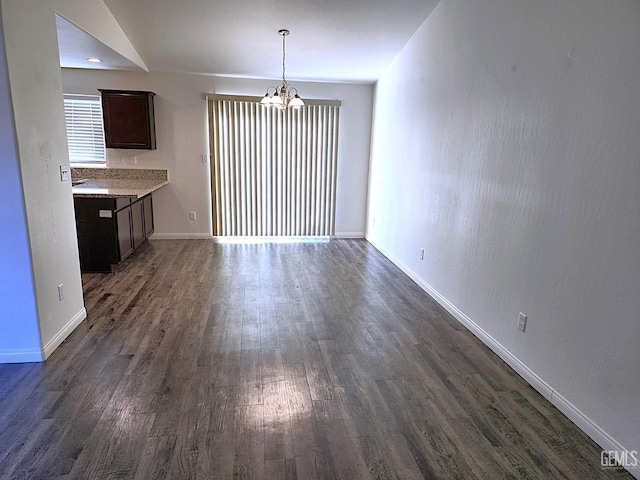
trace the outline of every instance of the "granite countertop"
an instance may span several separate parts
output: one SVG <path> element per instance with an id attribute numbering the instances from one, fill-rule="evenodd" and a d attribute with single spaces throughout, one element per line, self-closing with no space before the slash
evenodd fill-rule
<path id="1" fill-rule="evenodd" d="M 155 169 L 108 169 L 88 168 L 72 168 L 72 192 L 74 197 L 95 198 L 142 197 L 159 189 L 169 183 L 167 170 Z"/>
<path id="2" fill-rule="evenodd" d="M 75 197 L 110 198 L 123 197 L 135 197 L 140 198 L 159 189 L 169 183 L 167 180 L 153 180 L 131 179 L 127 180 L 119 179 L 110 180 L 108 179 L 88 179 L 83 182 L 72 186 L 72 192 Z"/>

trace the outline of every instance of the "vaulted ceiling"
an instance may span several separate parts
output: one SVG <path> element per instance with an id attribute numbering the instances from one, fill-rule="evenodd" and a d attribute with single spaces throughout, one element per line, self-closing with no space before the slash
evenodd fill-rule
<path id="1" fill-rule="evenodd" d="M 392 60 L 435 7 L 439 0 L 260 0 L 104 0 L 150 71 L 178 72 L 254 78 L 279 78 L 282 73 L 282 40 L 277 31 L 283 27 L 291 31 L 286 40 L 287 57 L 286 62 L 287 79 L 334 82 L 375 82 Z M 64 20 L 57 18 L 62 67 L 96 68 L 85 62 L 87 57 L 98 56 L 104 60 L 97 68 L 132 69 L 137 67 Z"/>

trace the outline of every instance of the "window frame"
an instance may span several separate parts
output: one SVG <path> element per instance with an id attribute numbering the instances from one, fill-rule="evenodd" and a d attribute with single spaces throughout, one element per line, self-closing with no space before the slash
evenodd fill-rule
<path id="1" fill-rule="evenodd" d="M 106 166 L 107 158 L 101 99 L 100 95 L 75 94 L 65 93 L 63 96 L 69 161 L 71 165 Z"/>

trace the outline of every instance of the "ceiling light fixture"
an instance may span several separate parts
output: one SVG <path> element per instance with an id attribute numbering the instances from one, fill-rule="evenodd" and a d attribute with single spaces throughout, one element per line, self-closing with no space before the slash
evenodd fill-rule
<path id="1" fill-rule="evenodd" d="M 267 91 L 260 103 L 267 107 L 275 107 L 279 109 L 283 109 L 292 108 L 297 109 L 304 107 L 304 103 L 298 94 L 297 89 L 289 84 L 285 78 L 285 69 L 286 51 L 285 38 L 290 34 L 289 30 L 281 29 L 277 33 L 282 36 L 282 84 L 280 87 L 272 86 L 268 87 Z"/>
<path id="2" fill-rule="evenodd" d="M 89 57 L 91 58 L 87 58 L 87 62 L 88 61 L 92 63 L 100 63 L 103 61 L 99 58 L 93 57 Z"/>

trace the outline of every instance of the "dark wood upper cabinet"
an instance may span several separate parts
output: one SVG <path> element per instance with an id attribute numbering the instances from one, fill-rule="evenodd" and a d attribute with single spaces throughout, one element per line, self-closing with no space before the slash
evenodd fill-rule
<path id="1" fill-rule="evenodd" d="M 156 140 L 154 106 L 154 99 L 155 93 L 146 91 L 108 90 L 100 89 L 101 93 L 105 135 L 105 143 L 107 148 L 133 149 L 143 149 L 152 150 L 156 149 Z"/>

